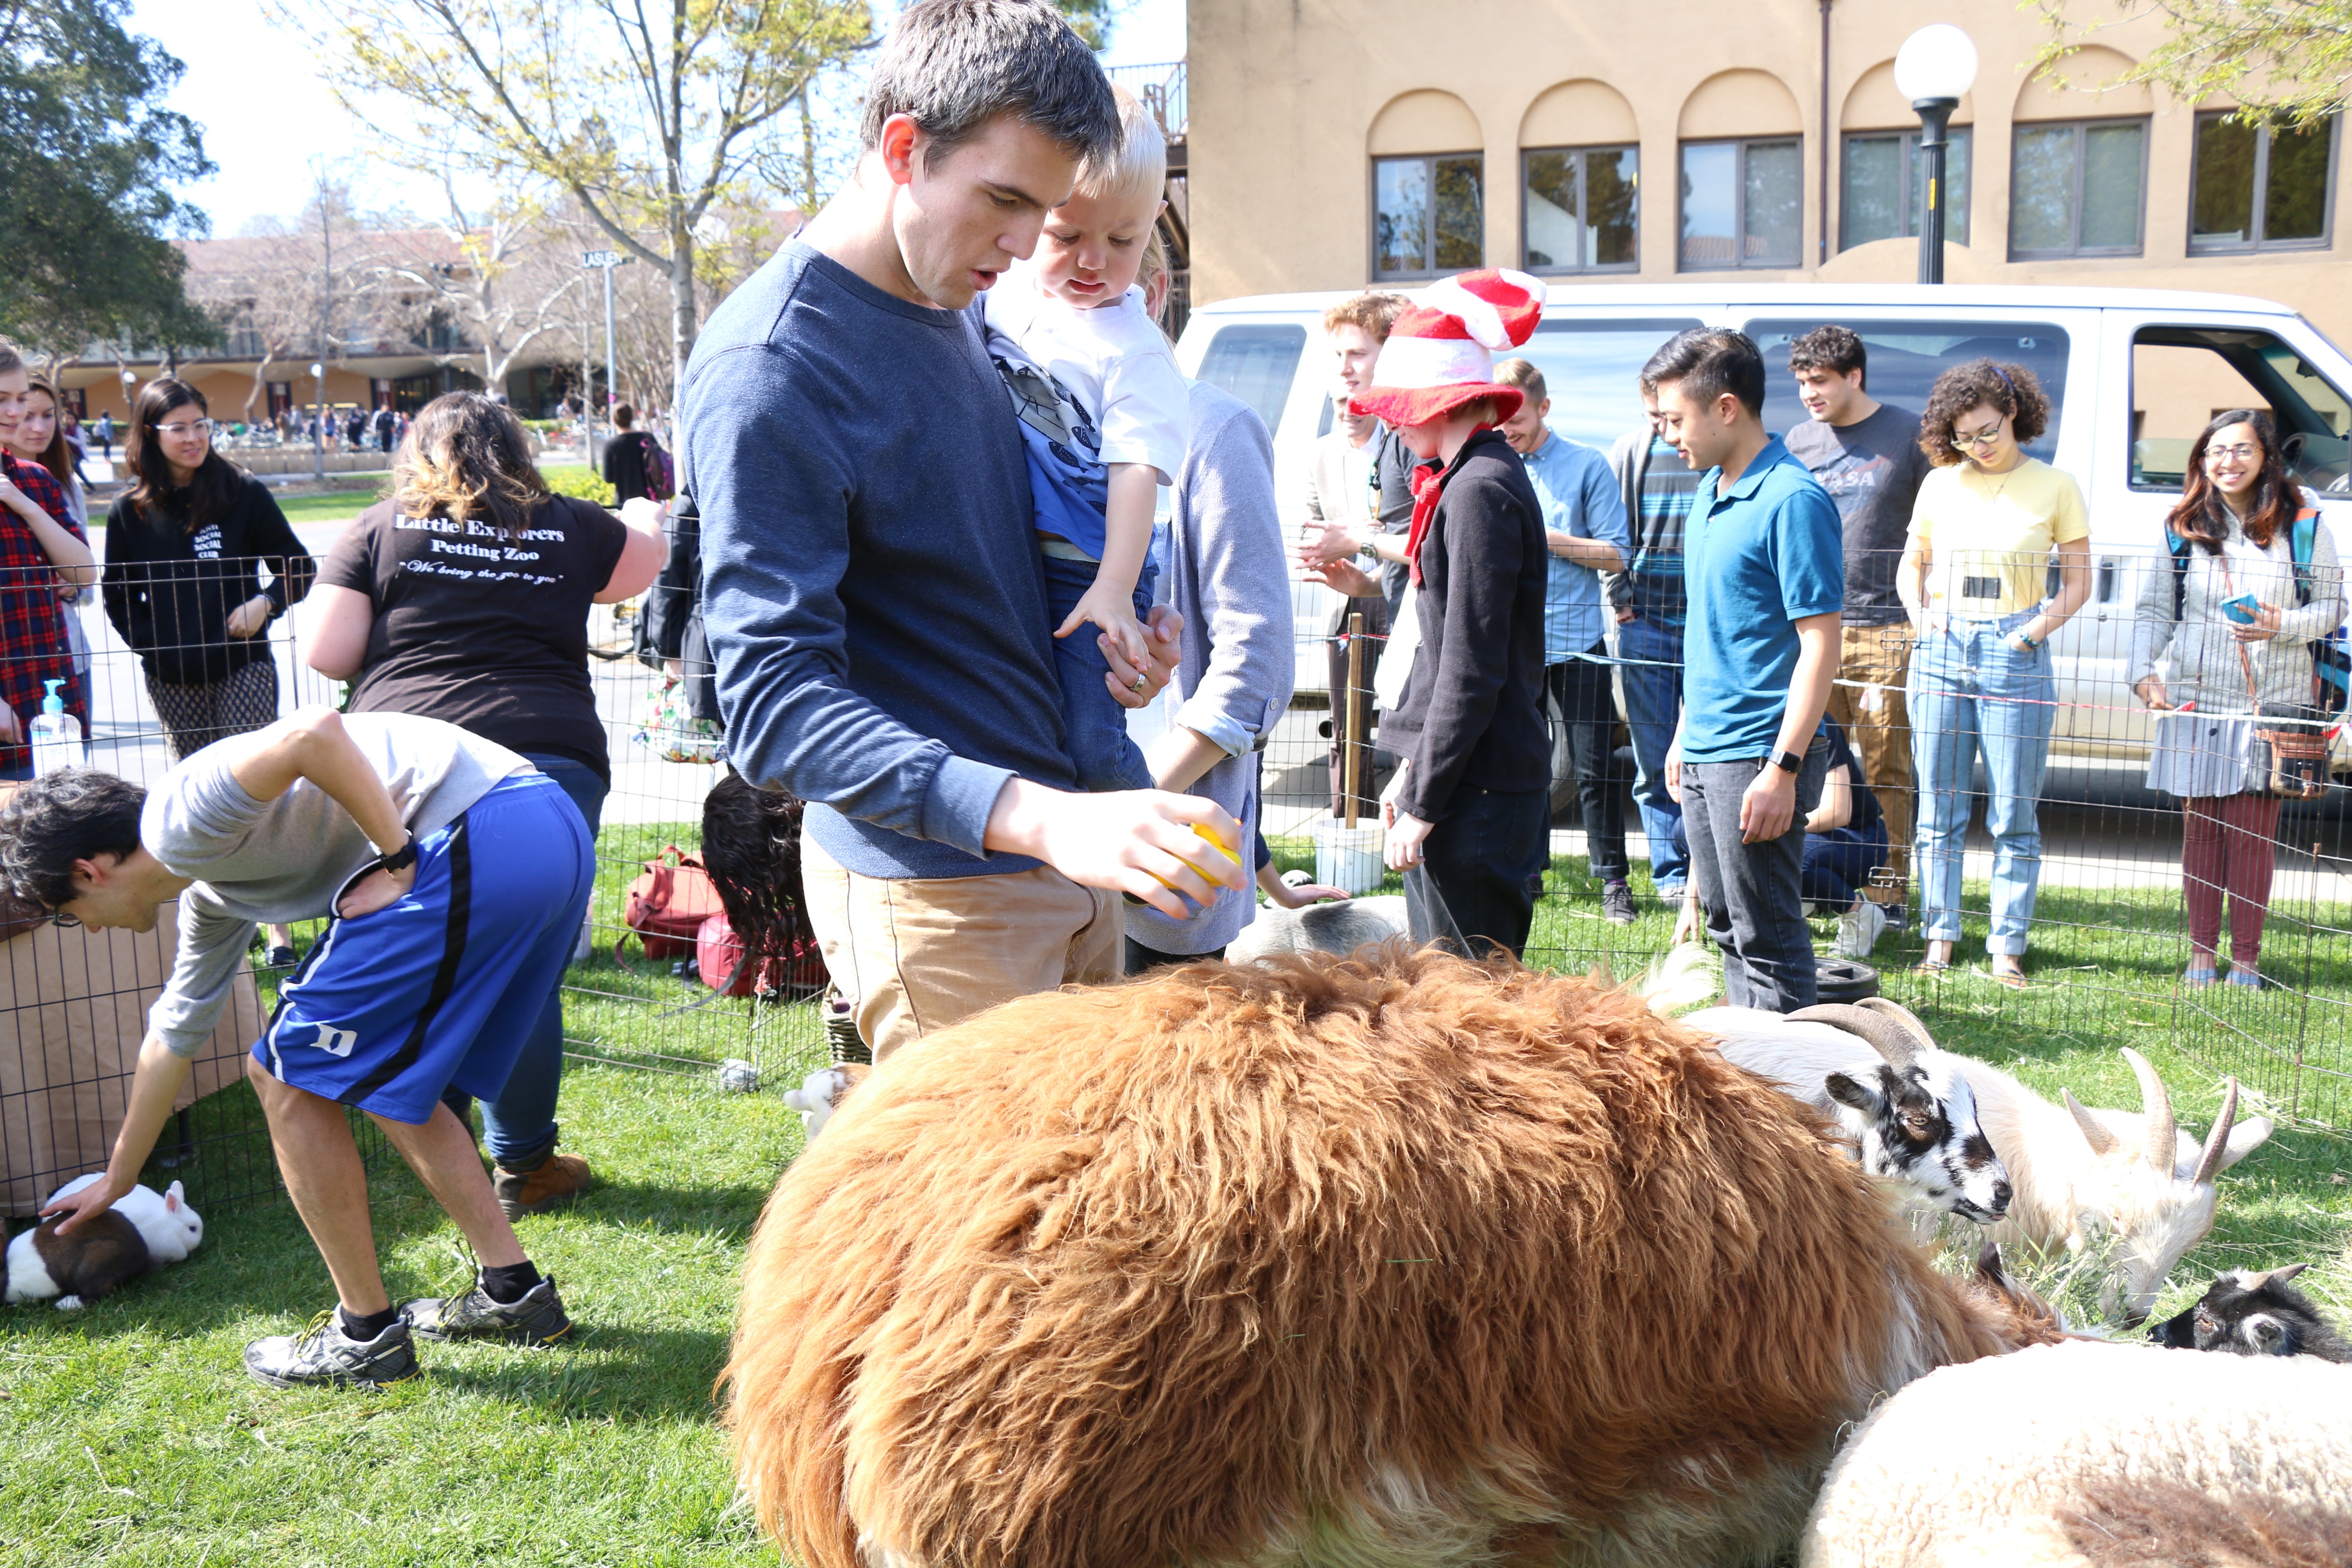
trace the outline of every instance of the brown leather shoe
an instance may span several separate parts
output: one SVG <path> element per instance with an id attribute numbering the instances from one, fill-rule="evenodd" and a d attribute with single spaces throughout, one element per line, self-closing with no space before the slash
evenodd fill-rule
<path id="1" fill-rule="evenodd" d="M 589 1163 L 581 1156 L 561 1152 L 551 1154 L 545 1163 L 530 1173 L 515 1173 L 493 1166 L 493 1193 L 509 1221 L 567 1205 L 594 1184 Z"/>

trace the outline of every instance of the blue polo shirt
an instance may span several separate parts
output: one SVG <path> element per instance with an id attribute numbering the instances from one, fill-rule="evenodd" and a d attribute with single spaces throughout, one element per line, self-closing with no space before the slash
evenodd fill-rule
<path id="1" fill-rule="evenodd" d="M 1604 454 L 1550 432 L 1532 455 L 1522 455 L 1522 462 L 1538 500 L 1545 528 L 1610 543 L 1623 560 L 1631 557 L 1631 536 L 1620 487 Z M 1601 583 L 1599 573 L 1553 553 L 1549 559 L 1544 619 L 1546 664 L 1556 664 L 1583 653 L 1601 640 L 1603 630 Z"/>
<path id="2" fill-rule="evenodd" d="M 1721 489 L 1719 468 L 1704 475 L 1693 501 L 1685 540 L 1687 617 L 1685 631 L 1683 758 L 1689 763 L 1728 763 L 1769 755 L 1777 740 L 1800 650 L 1795 620 L 1843 610 L 1844 585 L 1840 515 L 1830 495 L 1778 437 L 1772 437 L 1728 490 Z"/>

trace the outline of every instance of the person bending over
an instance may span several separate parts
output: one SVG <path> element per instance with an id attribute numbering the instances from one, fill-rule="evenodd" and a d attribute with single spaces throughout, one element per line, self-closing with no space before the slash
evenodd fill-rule
<path id="1" fill-rule="evenodd" d="M 0 812 L 0 875 L 15 894 L 90 928 L 152 931 L 163 903 L 178 900 L 178 958 L 151 1016 L 105 1179 L 56 1202 L 67 1234 L 132 1188 L 201 1046 L 215 1026 L 256 921 L 334 918 L 298 971 L 281 984 L 278 1004 L 248 1063 L 289 1193 L 334 1280 L 340 1306 L 302 1333 L 260 1338 L 245 1349 L 247 1373 L 269 1386 L 397 1384 L 419 1372 L 411 1335 L 549 1345 L 572 1327 L 554 1286 L 524 1256 L 466 1128 L 440 1100 L 451 1083 L 486 1100 L 499 1094 L 578 933 L 594 877 L 590 841 L 579 812 L 559 786 L 516 753 L 436 719 L 312 709 L 198 751 L 148 790 L 100 770 L 65 770 L 33 781 Z M 343 1107 L 367 1112 L 461 1230 L 482 1267 L 464 1296 L 391 1305 L 375 1258 L 364 1170 Z"/>

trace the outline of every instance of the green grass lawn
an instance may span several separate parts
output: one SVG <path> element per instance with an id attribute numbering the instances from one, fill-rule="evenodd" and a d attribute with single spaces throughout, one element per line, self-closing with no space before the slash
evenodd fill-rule
<path id="1" fill-rule="evenodd" d="M 576 970 L 567 1032 L 593 1055 L 681 1069 L 656 1073 L 583 1062 L 566 1079 L 565 1144 L 592 1158 L 601 1184 L 569 1213 L 524 1221 L 525 1244 L 561 1286 L 582 1330 L 576 1345 L 548 1352 L 425 1346 L 426 1377 L 383 1394 L 268 1392 L 243 1377 L 238 1353 L 251 1337 L 292 1330 L 332 1299 L 322 1266 L 283 1201 L 253 1201 L 215 1212 L 197 1256 L 79 1315 L 19 1307 L 0 1318 L 0 1561 L 11 1564 L 283 1565 L 773 1563 L 776 1555 L 738 1507 L 709 1392 L 723 1362 L 741 1251 L 766 1191 L 801 1146 L 798 1121 L 775 1096 L 823 1056 L 810 1008 L 729 1002 L 677 1013 L 706 992 L 635 957 L 624 967 L 604 953 Z M 1967 977 L 1929 984 L 1897 971 L 1916 944 L 1881 942 L 1889 993 L 1920 1008 L 1946 1043 L 2000 1062 L 2045 1094 L 2065 1086 L 2090 1103 L 2137 1107 L 2137 1089 L 2116 1047 L 2137 1046 L 2167 1079 L 2184 1122 L 2201 1131 L 2215 1110 L 2222 1071 L 2265 1072 L 2249 1103 L 2284 1110 L 2278 1053 L 2295 1030 L 2340 1044 L 2345 976 L 2324 967 L 2314 977 L 2329 1000 L 2306 1008 L 2295 995 L 2221 996 L 2192 1009 L 2173 994 L 2179 910 L 2155 900 L 2132 910 L 2052 892 L 2032 963 L 2043 984 L 2019 996 Z M 2178 1271 L 2162 1312 L 2191 1298 L 2218 1268 L 2315 1261 L 2302 1282 L 2337 1313 L 2352 1315 L 2350 1137 L 2298 1121 L 2223 1180 L 2220 1225 Z M 1598 889 L 1564 859 L 1552 867 L 1532 958 L 1632 977 L 1665 944 L 1672 917 L 1649 900 L 1641 924 L 1621 930 L 1598 921 Z M 383 1156 L 373 1169 L 375 1226 L 394 1298 L 449 1291 L 466 1278 L 454 1231 L 396 1159 Z M 636 861 L 680 837 L 676 824 L 606 833 L 597 919 L 612 924 Z M 2059 1260 L 2011 1260 L 2081 1315 L 2093 1310 L 2091 1285 Z M 707 1066 L 732 1055 L 761 1062 L 763 1093 L 724 1095 Z M 1312 865 L 1302 844 L 1276 842 L 1284 865 Z M 227 1117 L 241 1089 L 215 1098 Z"/>

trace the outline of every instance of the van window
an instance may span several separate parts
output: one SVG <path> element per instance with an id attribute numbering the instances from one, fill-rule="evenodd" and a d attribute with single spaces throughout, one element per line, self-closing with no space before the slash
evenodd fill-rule
<path id="1" fill-rule="evenodd" d="M 1704 324 L 1695 317 L 1633 320 L 1555 319 L 1543 321 L 1517 355 L 1532 362 L 1543 373 L 1552 407 L 1547 422 L 1552 429 L 1572 440 L 1606 450 L 1621 435 L 1644 426 L 1645 416 L 1636 379 L 1643 364 L 1676 332 Z"/>
<path id="2" fill-rule="evenodd" d="M 1277 429 L 1307 340 L 1306 328 L 1291 324 L 1238 324 L 1221 328 L 1211 342 L 1202 363 L 1199 378 L 1237 397 L 1256 411 L 1272 436 Z"/>
<path id="3" fill-rule="evenodd" d="M 2043 321 L 1870 321 L 1844 317 L 1753 320 L 1745 328 L 1762 352 L 1768 376 L 1764 424 L 1774 433 L 1784 433 L 1810 418 L 1799 399 L 1795 379 L 1787 370 L 1789 346 L 1796 337 L 1835 320 L 1863 338 L 1866 353 L 1866 389 L 1874 399 L 1916 416 L 1925 409 L 1934 381 L 1946 370 L 1980 357 L 2021 365 L 2032 372 L 2050 401 L 2053 415 L 2043 434 L 2024 448 L 2029 455 L 2048 462 L 2055 451 L 2063 412 L 2069 336 L 2063 329 Z"/>
<path id="4" fill-rule="evenodd" d="M 2133 345 L 2133 401 L 2130 484 L 2137 489 L 2177 492 L 2182 485 L 2189 450 L 2207 423 L 2219 413 L 2242 407 L 2269 411 L 2277 426 L 2289 468 L 2302 483 L 2321 491 L 2345 480 L 2352 435 L 2352 400 L 2293 348 L 2269 332 L 2253 330 L 2156 326 L 2137 331 Z"/>

